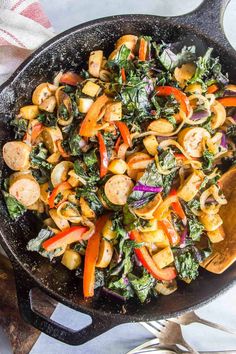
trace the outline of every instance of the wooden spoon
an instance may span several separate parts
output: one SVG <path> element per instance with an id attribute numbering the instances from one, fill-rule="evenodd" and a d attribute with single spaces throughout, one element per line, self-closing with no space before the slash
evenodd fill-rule
<path id="1" fill-rule="evenodd" d="M 220 209 L 220 215 L 223 220 L 223 225 L 225 233 L 225 239 L 221 242 L 212 244 L 213 253 L 203 262 L 202 266 L 212 273 L 220 274 L 226 270 L 236 259 L 236 215 L 235 211 L 236 203 L 236 166 L 227 171 L 221 178 L 220 181 L 222 185 L 222 189 L 227 200 L 227 204 L 222 206 Z"/>

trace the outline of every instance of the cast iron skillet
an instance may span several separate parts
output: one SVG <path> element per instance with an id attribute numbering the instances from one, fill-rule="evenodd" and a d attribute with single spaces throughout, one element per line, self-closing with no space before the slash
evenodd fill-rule
<path id="1" fill-rule="evenodd" d="M 161 297 L 143 305 L 138 304 L 132 301 L 124 305 L 114 299 L 110 300 L 98 294 L 94 298 L 87 301 L 83 300 L 81 280 L 60 264 L 55 265 L 35 253 L 26 251 L 26 242 L 37 234 L 37 223 L 33 216 L 29 213 L 17 222 L 12 222 L 7 215 L 3 201 L 0 199 L 0 206 L 2 216 L 0 227 L 0 242 L 11 260 L 15 271 L 17 293 L 20 311 L 24 319 L 43 332 L 63 342 L 74 345 L 79 345 L 91 339 L 117 325 L 125 322 L 156 320 L 176 316 L 183 312 L 197 307 L 211 300 L 233 284 L 236 278 L 236 264 L 221 275 L 217 276 L 202 270 L 198 279 L 189 285 L 182 285 L 176 293 L 166 297 Z M 62 69 L 78 69 L 85 63 L 91 50 L 101 48 L 106 52 L 110 52 L 115 42 L 121 35 L 129 33 L 135 34 L 151 35 L 154 39 L 169 42 L 181 42 L 186 45 L 196 44 L 199 55 L 209 46 L 213 46 L 215 55 L 219 55 L 225 71 L 228 71 L 232 82 L 236 82 L 236 73 L 234 69 L 236 60 L 236 54 L 228 42 L 222 30 L 222 17 L 229 0 L 205 0 L 197 9 L 187 15 L 171 18 L 142 15 L 124 15 L 100 19 L 77 26 L 57 36 L 45 44 L 20 66 L 10 79 L 0 89 L 0 138 L 2 143 L 13 138 L 12 131 L 9 125 L 9 121 L 18 110 L 20 106 L 30 102 L 32 91 L 40 82 L 52 80 L 54 73 Z M 92 316 L 92 324 L 79 331 L 74 331 L 58 324 L 40 314 L 33 308 L 31 298 L 31 290 L 36 286 L 63 304 Z M 4 176 L 8 172 L 0 156 L 0 166 Z"/>

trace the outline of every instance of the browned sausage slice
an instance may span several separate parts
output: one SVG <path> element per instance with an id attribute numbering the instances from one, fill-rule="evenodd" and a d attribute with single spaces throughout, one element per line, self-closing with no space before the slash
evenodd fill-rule
<path id="1" fill-rule="evenodd" d="M 36 203 L 40 196 L 40 188 L 38 183 L 30 173 L 16 173 L 10 176 L 10 184 L 9 193 L 13 196 L 22 204 L 27 207 L 35 203 Z"/>
<path id="2" fill-rule="evenodd" d="M 13 170 L 16 171 L 26 170 L 29 166 L 29 162 L 30 148 L 26 143 L 19 141 L 10 141 L 12 142 L 7 142 L 3 147 L 3 158 L 8 167 Z"/>
<path id="3" fill-rule="evenodd" d="M 132 182 L 131 178 L 125 175 L 113 175 L 106 183 L 104 189 L 106 196 L 109 200 L 112 203 L 118 205 L 122 205 L 126 204 L 128 196 L 131 193 L 134 186 L 133 182 Z"/>

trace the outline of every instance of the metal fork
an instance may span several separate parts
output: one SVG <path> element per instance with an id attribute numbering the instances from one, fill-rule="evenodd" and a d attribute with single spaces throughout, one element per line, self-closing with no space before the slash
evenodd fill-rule
<path id="1" fill-rule="evenodd" d="M 200 323 L 213 328 L 232 334 L 236 335 L 236 330 L 227 327 L 220 324 L 215 323 L 204 319 L 199 317 L 194 311 L 190 311 L 192 312 L 189 312 L 176 318 L 173 318 L 170 320 L 181 325 L 188 325 L 192 323 Z"/>
<path id="2" fill-rule="evenodd" d="M 150 321 L 149 323 L 144 322 L 140 322 L 140 324 L 150 331 L 152 333 L 159 339 L 159 343 L 162 345 L 174 345 L 178 344 L 184 347 L 190 351 L 190 353 L 196 354 L 200 354 L 186 342 L 183 337 L 180 325 L 174 322 L 166 320 L 165 320 L 161 322 L 154 321 Z"/>

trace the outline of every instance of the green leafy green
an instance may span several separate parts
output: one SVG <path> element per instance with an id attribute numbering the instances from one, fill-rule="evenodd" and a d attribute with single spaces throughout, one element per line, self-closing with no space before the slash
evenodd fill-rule
<path id="1" fill-rule="evenodd" d="M 2 190 L 2 192 L 7 208 L 9 214 L 11 219 L 14 220 L 16 220 L 25 213 L 26 209 L 16 198 L 12 196 L 8 193 Z"/>
<path id="2" fill-rule="evenodd" d="M 123 276 L 117 280 L 115 280 L 111 281 L 108 285 L 108 288 L 115 292 L 116 292 L 122 296 L 126 299 L 133 297 L 134 293 L 129 281 L 127 277 Z"/>
<path id="3" fill-rule="evenodd" d="M 231 139 L 235 144 L 236 142 L 236 125 L 231 125 L 227 127 L 227 129 L 226 133 L 227 137 L 231 138 Z"/>
<path id="4" fill-rule="evenodd" d="M 42 256 L 50 259 L 51 260 L 58 254 L 61 252 L 61 248 L 59 248 L 53 251 L 49 252 L 48 252 L 42 248 L 42 243 L 46 240 L 53 236 L 53 232 L 51 230 L 47 229 L 41 229 L 37 237 L 33 239 L 30 240 L 27 245 L 27 250 L 30 251 L 35 251 L 42 255 Z"/>
<path id="5" fill-rule="evenodd" d="M 37 118 L 37 120 L 43 124 L 44 126 L 51 127 L 56 127 L 57 123 L 57 118 L 55 114 L 53 113 L 46 112 L 39 114 Z"/>
<path id="6" fill-rule="evenodd" d="M 163 44 L 159 44 L 161 45 L 155 45 L 156 52 L 158 59 L 166 70 L 171 71 L 172 71 L 177 67 L 179 67 L 186 63 L 191 62 L 195 59 L 195 46 L 186 47 L 186 46 L 182 48 L 181 52 L 180 52 L 176 54 L 171 50 L 169 45 Z"/>
<path id="7" fill-rule="evenodd" d="M 198 274 L 199 263 L 196 259 L 195 255 L 194 254 L 189 247 L 185 249 L 182 249 L 181 252 L 174 252 L 174 259 L 179 278 L 193 280 L 197 278 Z"/>
<path id="8" fill-rule="evenodd" d="M 76 128 L 70 132 L 68 140 L 68 143 L 70 150 L 72 156 L 80 156 L 82 154 L 81 145 L 82 138 L 80 136 L 77 131 L 77 128 Z"/>
<path id="9" fill-rule="evenodd" d="M 213 153 L 208 150 L 204 150 L 203 155 L 203 169 L 206 170 L 210 170 L 212 167 L 214 161 L 214 157 L 215 158 Z"/>
<path id="10" fill-rule="evenodd" d="M 91 186 L 95 185 L 100 179 L 98 170 L 86 171 L 85 165 L 79 160 L 76 160 L 74 163 L 74 167 L 75 173 L 79 176 L 85 181 L 87 187 L 89 185 Z"/>
<path id="11" fill-rule="evenodd" d="M 33 148 L 30 154 L 30 161 L 33 167 L 36 167 L 48 170 L 51 170 L 53 167 L 54 166 L 50 163 L 46 161 L 48 155 L 48 151 L 47 150 L 44 146 L 43 143 L 39 143 L 36 147 Z"/>
<path id="12" fill-rule="evenodd" d="M 22 139 L 27 131 L 29 121 L 25 119 L 21 118 L 16 118 L 10 122 L 10 125 L 14 127 L 15 137 L 17 139 Z"/>
<path id="13" fill-rule="evenodd" d="M 95 280 L 94 289 L 101 287 L 105 285 L 105 275 L 103 270 L 96 268 L 95 271 Z"/>
<path id="14" fill-rule="evenodd" d="M 138 278 L 138 277 L 132 274 L 130 274 L 129 273 L 128 278 L 135 293 L 139 299 L 141 303 L 144 303 L 148 296 L 156 281 L 155 280 L 150 274 L 145 271 L 144 270 L 142 277 Z"/>
<path id="15" fill-rule="evenodd" d="M 185 212 L 187 216 L 187 220 L 189 232 L 189 238 L 193 240 L 194 241 L 199 241 L 203 232 L 204 228 L 204 227 L 200 221 L 198 219 L 193 213 L 191 210 L 191 206 L 193 207 L 193 203 L 192 206 L 190 203 L 190 205 L 186 203 L 184 206 Z M 195 205 L 196 207 L 196 203 L 195 201 Z"/>
<path id="16" fill-rule="evenodd" d="M 76 194 L 76 198 L 78 198 L 83 197 L 88 203 L 90 208 L 98 215 L 102 214 L 104 208 L 101 202 L 96 193 L 92 188 L 91 190 L 91 186 L 84 186 L 86 187 L 78 188 L 77 189 Z"/>
<path id="17" fill-rule="evenodd" d="M 169 170 L 174 168 L 175 166 L 176 168 L 176 159 L 171 149 L 169 148 L 162 152 L 159 158 L 159 162 L 162 168 L 166 170 Z"/>
<path id="18" fill-rule="evenodd" d="M 96 149 L 93 149 L 88 152 L 83 154 L 83 158 L 84 162 L 87 167 L 88 168 L 90 169 L 96 166 L 97 166 L 98 161 L 96 153 Z"/>

